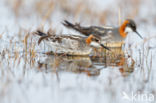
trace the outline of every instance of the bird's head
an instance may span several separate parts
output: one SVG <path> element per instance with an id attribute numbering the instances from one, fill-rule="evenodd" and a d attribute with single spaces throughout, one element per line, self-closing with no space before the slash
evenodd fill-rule
<path id="1" fill-rule="evenodd" d="M 129 19 L 126 19 L 120 27 L 119 30 L 120 34 L 124 39 L 126 37 L 129 32 L 135 32 L 139 37 L 143 39 L 143 37 L 137 32 L 137 28 L 136 24 L 133 20 Z"/>
<path id="2" fill-rule="evenodd" d="M 87 38 L 86 39 L 86 43 L 90 46 L 96 48 L 104 48 L 108 50 L 110 50 L 110 49 L 102 44 L 101 45 L 101 41 L 99 37 L 96 37 L 92 35 L 91 35 Z"/>

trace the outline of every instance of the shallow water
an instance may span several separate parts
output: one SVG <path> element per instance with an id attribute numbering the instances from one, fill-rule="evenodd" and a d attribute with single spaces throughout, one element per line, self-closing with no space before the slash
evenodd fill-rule
<path id="1" fill-rule="evenodd" d="M 34 103 L 36 102 L 41 103 L 45 102 L 50 103 L 52 102 L 57 103 L 70 103 L 74 102 L 81 103 L 121 103 L 155 103 L 156 93 L 156 78 L 155 74 L 156 63 L 155 65 L 156 57 L 156 43 L 155 14 L 155 0 L 128 0 L 124 2 L 120 0 L 109 0 L 101 1 L 103 0 L 93 1 L 92 0 L 86 1 L 71 1 L 65 0 L 55 1 L 50 5 L 48 7 L 49 1 L 46 2 L 42 0 L 23 0 L 20 4 L 19 0 L 1 0 L 0 3 L 0 77 L 0 102 L 5 103 Z M 126 18 L 129 14 L 137 23 L 139 33 L 145 38 L 142 40 L 134 34 L 130 34 L 126 40 L 125 48 L 123 50 L 119 49 L 112 49 L 113 52 L 103 50 L 102 54 L 98 52 L 96 54 L 84 57 L 60 55 L 49 55 L 45 54 L 50 50 L 43 42 L 41 45 L 36 44 L 39 38 L 32 33 L 39 28 L 46 31 L 50 28 L 56 31 L 57 34 L 65 33 L 66 34 L 72 34 L 81 35 L 74 31 L 64 28 L 61 23 L 65 19 L 69 20 L 72 22 L 79 22 L 83 25 L 98 25 L 111 24 L 118 25 L 119 8 L 121 11 L 121 19 Z M 112 8 L 109 8 L 111 4 Z M 125 7 L 128 9 L 123 9 Z"/>

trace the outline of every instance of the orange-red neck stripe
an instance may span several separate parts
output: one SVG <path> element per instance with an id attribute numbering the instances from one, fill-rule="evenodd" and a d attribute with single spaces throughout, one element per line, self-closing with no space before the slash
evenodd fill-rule
<path id="1" fill-rule="evenodd" d="M 130 22 L 127 20 L 126 19 L 122 25 L 121 25 L 119 29 L 119 34 L 120 32 L 121 37 L 125 38 L 127 36 L 127 32 L 126 34 L 125 31 L 126 25 Z"/>
<path id="2" fill-rule="evenodd" d="M 93 36 L 94 35 L 90 35 L 86 40 L 86 43 L 89 45 L 91 43 Z"/>

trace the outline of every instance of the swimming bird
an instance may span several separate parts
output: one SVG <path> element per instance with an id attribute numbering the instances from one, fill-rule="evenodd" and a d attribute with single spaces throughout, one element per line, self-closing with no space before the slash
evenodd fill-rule
<path id="1" fill-rule="evenodd" d="M 57 34 L 48 35 L 48 33 L 44 33 L 44 32 L 38 30 L 34 33 L 40 36 L 40 37 L 38 41 L 38 44 L 40 44 L 43 40 L 47 46 L 48 45 L 51 49 L 52 52 L 59 54 L 76 55 L 89 55 L 91 53 L 92 49 L 92 47 L 99 48 L 104 48 L 108 50 L 110 50 L 110 49 L 102 44 L 101 43 L 100 38 L 97 37 L 93 35 L 90 35 L 87 37 L 75 35 L 55 35 Z"/>
<path id="2" fill-rule="evenodd" d="M 63 23 L 62 23 L 65 27 L 76 30 L 77 31 L 86 36 L 92 35 L 97 37 L 101 38 L 102 45 L 103 44 L 104 44 L 109 47 L 113 47 L 120 46 L 124 43 L 126 36 L 127 38 L 128 33 L 133 32 L 135 32 L 139 37 L 143 39 L 143 38 L 137 31 L 137 27 L 135 22 L 133 22 L 135 21 L 131 19 L 127 19 L 118 27 L 108 27 L 90 26 L 86 27 L 82 26 L 81 27 L 79 23 L 72 24 L 72 23 L 66 20 L 65 19 Z M 120 44 L 118 45 L 115 44 Z"/>

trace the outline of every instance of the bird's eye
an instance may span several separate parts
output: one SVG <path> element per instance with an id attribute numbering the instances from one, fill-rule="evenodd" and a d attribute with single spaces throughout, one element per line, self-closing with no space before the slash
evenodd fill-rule
<path id="1" fill-rule="evenodd" d="M 130 24 L 126 24 L 127 27 L 131 27 L 131 25 Z"/>

